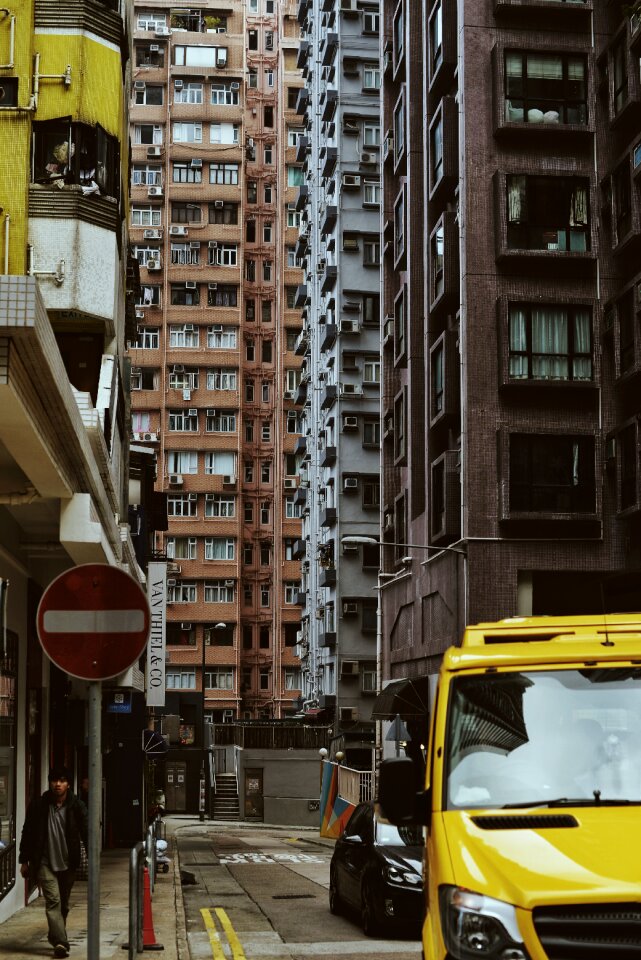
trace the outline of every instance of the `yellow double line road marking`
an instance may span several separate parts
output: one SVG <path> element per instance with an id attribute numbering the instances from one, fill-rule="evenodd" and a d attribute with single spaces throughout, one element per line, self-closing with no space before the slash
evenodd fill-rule
<path id="1" fill-rule="evenodd" d="M 214 911 L 231 947 L 233 960 L 247 960 L 239 939 L 225 910 L 216 907 Z M 214 960 L 225 960 L 225 955 L 220 938 L 211 910 L 201 907 L 201 914 L 208 934 Z"/>

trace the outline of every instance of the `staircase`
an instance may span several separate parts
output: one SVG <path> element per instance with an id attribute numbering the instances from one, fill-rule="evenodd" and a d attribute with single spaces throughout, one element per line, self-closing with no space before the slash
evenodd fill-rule
<path id="1" fill-rule="evenodd" d="M 221 821 L 239 821 L 239 801 L 235 773 L 224 773 L 215 775 L 215 795 L 213 803 L 213 819 Z"/>

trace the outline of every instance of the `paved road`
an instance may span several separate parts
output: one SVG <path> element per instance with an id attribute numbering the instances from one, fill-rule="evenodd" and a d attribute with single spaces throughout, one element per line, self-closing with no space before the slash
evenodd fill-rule
<path id="1" fill-rule="evenodd" d="M 190 960 L 252 960 L 257 957 L 275 960 L 324 960 L 329 956 L 345 960 L 362 960 L 363 956 L 385 960 L 415 960 L 421 945 L 416 939 L 396 940 L 367 938 L 362 932 L 358 918 L 333 917 L 328 911 L 329 864 L 332 848 L 313 841 L 315 835 L 276 829 L 256 829 L 218 826 L 207 829 L 187 827 L 176 830 L 181 870 L 192 873 L 196 883 L 182 885 Z"/>

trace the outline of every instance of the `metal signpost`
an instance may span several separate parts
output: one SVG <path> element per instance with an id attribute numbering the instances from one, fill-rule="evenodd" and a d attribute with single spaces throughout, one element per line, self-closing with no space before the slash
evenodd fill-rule
<path id="1" fill-rule="evenodd" d="M 67 570 L 53 581 L 43 594 L 38 608 L 36 621 L 39 640 L 47 656 L 62 670 L 72 676 L 89 681 L 89 797 L 88 840 L 87 960 L 100 960 L 100 809 L 102 773 L 101 756 L 101 721 L 102 681 L 119 675 L 138 661 L 146 646 L 149 632 L 150 614 L 146 595 L 135 579 L 121 569 L 104 564 L 84 564 Z"/>

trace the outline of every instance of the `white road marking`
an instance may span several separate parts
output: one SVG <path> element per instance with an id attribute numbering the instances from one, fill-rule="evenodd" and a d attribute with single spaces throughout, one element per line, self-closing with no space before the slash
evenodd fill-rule
<path id="1" fill-rule="evenodd" d="M 43 616 L 43 628 L 49 633 L 73 634 L 78 633 L 127 633 L 143 631 L 145 623 L 145 616 L 143 611 L 134 609 L 126 610 L 114 610 L 95 611 L 61 610 L 47 610 Z"/>
<path id="2" fill-rule="evenodd" d="M 254 957 L 283 957 L 288 958 L 298 956 L 310 957 L 317 956 L 331 956 L 397 954 L 407 953 L 413 955 L 421 953 L 422 945 L 420 941 L 412 941 L 380 940 L 372 938 L 356 941 L 336 941 L 322 942 L 286 943 L 270 933 L 244 932 L 242 936 L 242 947 L 248 960 Z M 222 949 L 226 957 L 234 957 L 234 953 L 227 943 L 221 943 Z M 204 939 L 202 934 L 193 933 L 189 935 L 190 944 L 193 938 L 195 947 L 198 940 Z M 200 956 L 195 950 L 193 956 Z"/>
<path id="3" fill-rule="evenodd" d="M 272 854 L 253 852 L 242 853 L 224 854 L 220 857 L 220 864 L 231 864 L 236 865 L 240 864 L 283 863 L 300 864 L 304 863 L 323 864 L 327 862 L 326 858 L 313 855 L 305 854 L 276 853 Z"/>

